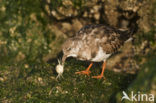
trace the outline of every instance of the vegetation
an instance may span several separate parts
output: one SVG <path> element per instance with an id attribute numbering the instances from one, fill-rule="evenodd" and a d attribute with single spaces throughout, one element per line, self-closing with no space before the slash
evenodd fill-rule
<path id="1" fill-rule="evenodd" d="M 109 69 L 105 71 L 105 75 L 106 79 L 97 80 L 87 76 L 75 75 L 76 71 L 84 70 L 88 66 L 88 62 L 79 61 L 73 58 L 69 58 L 66 63 L 63 78 L 56 80 L 57 73 L 55 71 L 55 67 L 57 64 L 57 58 L 61 58 L 60 53 L 61 49 L 61 45 L 64 41 L 66 39 L 71 36 L 83 25 L 90 23 L 106 23 L 117 26 L 120 19 L 118 18 L 125 16 L 125 12 L 131 14 L 131 12 L 127 12 L 123 5 L 128 5 L 129 0 L 122 1 L 121 4 L 113 4 L 112 2 L 105 0 L 90 0 L 92 1 L 84 0 L 19 0 L 0 0 L 0 76 L 0 102 L 3 103 L 75 103 L 121 103 L 122 90 L 129 91 L 140 91 L 146 93 L 151 93 L 156 94 L 156 65 L 155 60 L 156 44 L 155 15 L 156 14 L 154 10 L 156 2 L 153 0 L 150 1 L 151 6 L 146 5 L 137 11 L 137 16 L 134 12 L 134 18 L 126 19 L 131 22 L 135 21 L 138 27 L 133 44 L 136 53 L 133 56 L 132 60 L 139 66 L 135 73 L 131 74 L 124 72 L 115 72 Z M 101 67 L 101 63 L 97 63 L 91 68 L 92 74 L 90 75 L 96 75 L 100 73 Z M 108 6 L 113 5 L 120 6 L 123 11 L 117 9 L 117 11 L 111 12 L 114 16 L 107 14 Z M 150 2 L 143 0 L 141 2 L 134 0 L 137 5 L 143 4 L 147 4 Z M 95 12 L 97 10 L 89 11 L 93 8 L 101 8 Z M 138 15 L 141 19 L 137 22 Z M 113 6 L 111 10 L 112 10 L 117 7 Z M 125 64 L 124 60 L 120 61 Z M 128 103 L 128 100 L 123 102 Z M 131 68 L 136 69 L 135 66 Z M 112 22 L 109 22 L 111 18 Z"/>

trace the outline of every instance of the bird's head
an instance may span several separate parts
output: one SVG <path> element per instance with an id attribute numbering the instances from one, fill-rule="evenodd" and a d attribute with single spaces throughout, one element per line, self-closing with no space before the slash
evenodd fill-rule
<path id="1" fill-rule="evenodd" d="M 63 64 L 65 60 L 67 57 L 77 57 L 77 56 L 79 49 L 77 46 L 78 46 L 78 40 L 71 38 L 67 40 L 67 42 L 66 40 L 62 46 L 62 50 L 64 55 L 62 59 Z"/>

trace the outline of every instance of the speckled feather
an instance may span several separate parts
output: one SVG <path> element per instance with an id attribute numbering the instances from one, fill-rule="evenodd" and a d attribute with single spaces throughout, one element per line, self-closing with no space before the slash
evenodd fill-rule
<path id="1" fill-rule="evenodd" d="M 76 59 L 85 60 L 95 61 L 97 62 L 106 60 L 109 56 L 115 52 L 123 45 L 125 41 L 129 39 L 133 33 L 130 30 L 113 28 L 114 27 L 103 25 L 104 24 L 100 24 L 96 25 L 88 25 L 82 28 L 78 31 L 74 37 L 68 39 L 63 45 L 64 58 L 72 56 L 78 58 Z"/>

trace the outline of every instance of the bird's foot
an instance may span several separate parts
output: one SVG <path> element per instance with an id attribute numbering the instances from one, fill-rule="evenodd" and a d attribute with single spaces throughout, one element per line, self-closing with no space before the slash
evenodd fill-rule
<path id="1" fill-rule="evenodd" d="M 105 78 L 104 79 L 106 78 L 102 75 L 97 75 L 99 76 L 92 76 L 92 78 L 99 79 Z"/>
<path id="2" fill-rule="evenodd" d="M 90 76 L 88 75 L 92 72 L 88 70 L 89 71 L 85 70 L 84 71 L 76 72 L 74 73 L 77 74 L 84 74 Z"/>

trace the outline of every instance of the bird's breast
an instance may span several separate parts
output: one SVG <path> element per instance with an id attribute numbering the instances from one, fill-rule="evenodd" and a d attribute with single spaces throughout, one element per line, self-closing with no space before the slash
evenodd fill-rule
<path id="1" fill-rule="evenodd" d="M 95 57 L 91 59 L 91 61 L 98 62 L 104 61 L 112 54 L 105 54 L 107 53 L 103 51 L 102 47 L 99 47 L 99 49 Z"/>
<path id="2" fill-rule="evenodd" d="M 90 60 L 91 58 L 91 50 L 87 48 L 85 49 L 86 48 L 83 49 L 82 47 L 78 54 L 78 59 L 83 60 Z"/>

